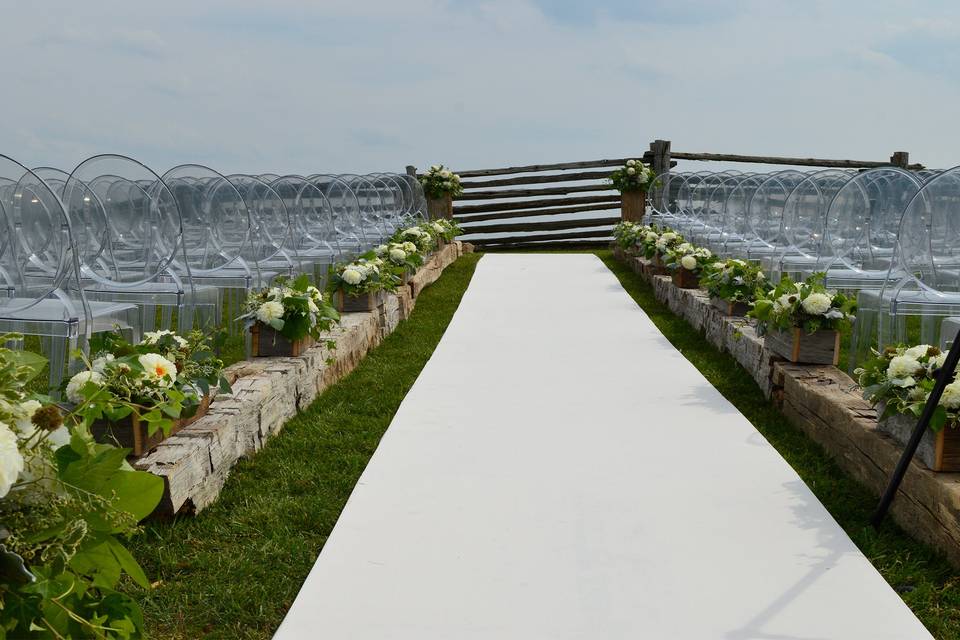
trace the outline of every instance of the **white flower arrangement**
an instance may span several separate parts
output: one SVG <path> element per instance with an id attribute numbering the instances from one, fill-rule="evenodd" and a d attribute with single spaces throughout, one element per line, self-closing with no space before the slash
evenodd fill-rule
<path id="1" fill-rule="evenodd" d="M 432 165 L 426 173 L 419 176 L 419 180 L 427 196 L 434 199 L 443 198 L 447 196 L 456 197 L 462 194 L 463 190 L 461 185 L 460 176 L 454 173 L 442 165 Z"/>
<path id="2" fill-rule="evenodd" d="M 305 274 L 293 280 L 279 279 L 277 285 L 251 293 L 245 304 L 245 312 L 239 319 L 246 320 L 249 325 L 258 322 L 273 329 L 291 341 L 299 340 L 309 336 L 316 338 L 324 331 L 328 331 L 339 318 L 338 314 L 325 300 L 321 291 L 309 283 L 309 279 Z M 362 280 L 362 275 L 358 272 L 347 274 L 347 278 Z"/>
<path id="3" fill-rule="evenodd" d="M 635 159 L 628 159 L 623 167 L 610 174 L 609 179 L 613 187 L 622 192 L 647 191 L 657 186 L 656 175 L 652 168 Z"/>
<path id="4" fill-rule="evenodd" d="M 330 290 L 354 297 L 383 290 L 393 291 L 401 281 L 401 274 L 405 267 L 394 263 L 389 255 L 391 250 L 404 252 L 405 265 L 417 252 L 408 253 L 402 243 L 388 245 L 385 257 L 377 256 L 375 251 L 371 251 L 350 263 L 336 265 L 331 272 Z M 429 236 L 418 229 L 414 228 L 404 231 L 415 231 L 418 235 L 404 233 L 405 237 L 430 240 Z M 414 245 L 419 248 L 419 244 Z"/>
<path id="5" fill-rule="evenodd" d="M 682 242 L 664 250 L 664 261 L 669 268 L 674 269 L 684 269 L 692 272 L 697 273 L 713 262 L 713 254 L 708 249 L 700 247 L 696 247 L 687 242 Z"/>
<path id="6" fill-rule="evenodd" d="M 826 289 L 823 283 L 824 273 L 817 273 L 802 282 L 796 283 L 786 276 L 774 289 L 757 296 L 753 309 L 747 314 L 758 320 L 758 329 L 762 334 L 769 326 L 783 331 L 793 327 L 802 328 L 807 333 L 813 333 L 820 329 L 837 330 L 848 326 L 855 320 L 856 300 L 844 294 Z"/>

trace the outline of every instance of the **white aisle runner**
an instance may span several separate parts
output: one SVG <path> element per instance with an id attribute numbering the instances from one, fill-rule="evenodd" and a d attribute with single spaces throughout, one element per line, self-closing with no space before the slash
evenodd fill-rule
<path id="1" fill-rule="evenodd" d="M 485 255 L 439 346 L 399 409 L 275 638 L 283 639 L 364 640 L 714 640 L 862 640 L 931 638 L 775 449 L 665 339 L 596 256 L 542 255 Z"/>

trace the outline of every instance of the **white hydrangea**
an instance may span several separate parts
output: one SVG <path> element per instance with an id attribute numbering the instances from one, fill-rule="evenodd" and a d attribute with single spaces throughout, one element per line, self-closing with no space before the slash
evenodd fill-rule
<path id="1" fill-rule="evenodd" d="M 411 242 L 405 242 L 400 245 L 403 250 L 408 254 L 417 252 L 417 248 L 415 244 Z"/>
<path id="2" fill-rule="evenodd" d="M 680 253 L 686 253 L 691 252 L 693 248 L 690 243 L 684 242 L 677 247 L 676 251 Z"/>
<path id="3" fill-rule="evenodd" d="M 16 435 L 6 424 L 0 423 L 0 498 L 6 496 L 24 468 L 24 460 L 18 446 L 18 439 Z"/>
<path id="4" fill-rule="evenodd" d="M 696 258 L 690 255 L 686 255 L 681 258 L 681 263 L 682 267 L 688 270 L 695 270 L 697 266 Z"/>
<path id="5" fill-rule="evenodd" d="M 918 359 L 921 357 L 925 356 L 931 347 L 930 345 L 925 344 L 921 344 L 909 348 L 904 351 L 904 355 L 910 356 L 910 357 Z"/>
<path id="6" fill-rule="evenodd" d="M 361 272 L 361 270 L 354 268 L 346 268 L 341 275 L 342 279 L 349 285 L 357 285 L 365 278 L 365 274 Z"/>
<path id="7" fill-rule="evenodd" d="M 651 231 L 647 233 L 645 237 L 647 242 L 656 242 L 659 236 L 656 232 Z"/>
<path id="8" fill-rule="evenodd" d="M 443 233 L 445 230 L 444 226 L 434 221 L 431 225 L 435 232 L 439 233 Z"/>
<path id="9" fill-rule="evenodd" d="M 626 165 L 629 167 L 634 167 L 636 164 L 636 160 L 632 159 L 628 160 L 627 159 Z"/>
<path id="10" fill-rule="evenodd" d="M 823 293 L 815 292 L 808 295 L 801 303 L 802 307 L 808 314 L 815 315 L 823 315 L 830 309 L 832 301 L 830 297 Z"/>
<path id="11" fill-rule="evenodd" d="M 397 263 L 401 263 L 405 261 L 407 256 L 403 250 L 398 248 L 390 249 L 389 256 L 391 260 Z"/>
<path id="12" fill-rule="evenodd" d="M 163 336 L 172 336 L 177 345 L 185 349 L 189 344 L 187 340 L 177 335 L 173 331 L 167 330 L 159 330 L 154 332 L 145 332 L 141 341 L 141 344 L 150 345 L 156 344 Z"/>
<path id="13" fill-rule="evenodd" d="M 85 399 L 80 395 L 80 391 L 88 381 L 98 385 L 102 384 L 103 380 L 103 376 L 99 372 L 93 371 L 82 371 L 73 376 L 68 383 L 66 390 L 67 399 L 74 404 L 78 404 Z"/>
<path id="14" fill-rule="evenodd" d="M 636 174 L 636 169 L 633 167 L 628 167 L 626 170 L 626 171 L 628 175 L 632 175 Z"/>
<path id="15" fill-rule="evenodd" d="M 94 359 L 91 364 L 91 369 L 96 372 L 101 373 L 105 371 L 107 365 L 111 362 L 115 360 L 115 356 L 109 353 Z"/>
<path id="16" fill-rule="evenodd" d="M 909 376 L 913 376 L 922 366 L 917 359 L 906 355 L 892 357 L 888 366 L 887 373 L 888 378 L 893 379 L 905 378 Z"/>
<path id="17" fill-rule="evenodd" d="M 666 242 L 674 241 L 677 237 L 677 234 L 674 232 L 668 232 L 670 231 L 664 233 L 659 237 Z"/>
<path id="18" fill-rule="evenodd" d="M 406 229 L 402 232 L 403 235 L 415 238 L 419 238 L 423 233 L 420 229 L 415 227 L 410 228 Z"/>
<path id="19" fill-rule="evenodd" d="M 951 383 L 946 386 L 941 397 L 940 404 L 948 409 L 956 409 L 960 408 L 960 380 Z"/>
<path id="20" fill-rule="evenodd" d="M 383 244 L 382 244 L 375 247 L 375 251 L 376 255 L 380 256 L 385 254 L 386 252 L 387 254 L 388 249 L 387 245 Z"/>
<path id="21" fill-rule="evenodd" d="M 176 380 L 177 374 L 176 365 L 161 355 L 153 353 L 148 353 L 138 357 L 138 361 L 143 368 L 147 378 L 164 386 L 168 386 Z"/>
<path id="22" fill-rule="evenodd" d="M 281 302 L 271 300 L 260 305 L 256 312 L 256 319 L 265 324 L 269 324 L 274 320 L 282 318 L 284 312 L 284 308 Z"/>

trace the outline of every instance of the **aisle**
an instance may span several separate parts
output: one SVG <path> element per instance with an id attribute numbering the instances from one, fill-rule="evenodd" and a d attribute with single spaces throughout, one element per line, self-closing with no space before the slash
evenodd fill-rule
<path id="1" fill-rule="evenodd" d="M 396 414 L 276 637 L 282 640 L 318 638 L 333 640 L 520 640 L 905 639 L 931 637 L 774 449 L 663 337 L 596 256 L 542 255 L 485 255 L 445 336 Z"/>

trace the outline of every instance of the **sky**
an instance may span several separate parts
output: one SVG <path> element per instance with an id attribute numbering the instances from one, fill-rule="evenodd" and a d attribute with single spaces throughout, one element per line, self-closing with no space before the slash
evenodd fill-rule
<path id="1" fill-rule="evenodd" d="M 128 153 L 159 172 L 186 161 L 207 164 L 223 172 L 282 173 L 401 171 L 440 162 L 459 170 L 639 155 L 654 138 L 669 139 L 676 151 L 884 160 L 899 149 L 930 168 L 960 165 L 960 136 L 955 125 L 960 97 L 960 2 L 830 1 L 552 0 L 276 0 L 44 1 L 0 0 L 5 26 L 0 45 L 4 83 L 0 101 L 0 152 L 30 166 L 53 165 L 67 170 L 97 153 Z M 682 163 L 680 168 L 707 167 L 701 163 Z"/>

